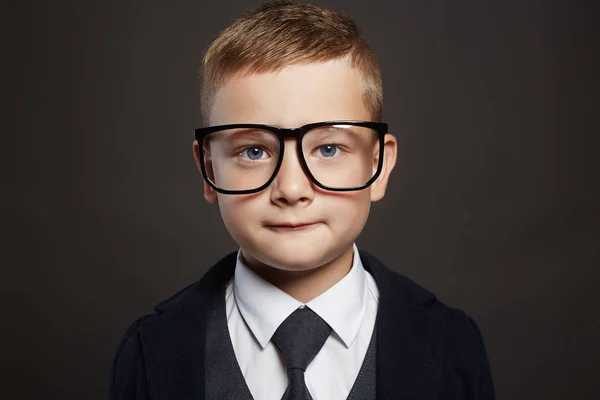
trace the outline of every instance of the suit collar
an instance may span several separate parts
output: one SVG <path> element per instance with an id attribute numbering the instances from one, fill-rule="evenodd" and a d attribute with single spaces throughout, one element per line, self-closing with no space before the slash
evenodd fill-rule
<path id="1" fill-rule="evenodd" d="M 360 250 L 360 256 L 364 267 L 374 277 L 380 292 L 377 319 L 377 399 L 435 398 L 441 375 L 438 346 L 443 321 L 433 313 L 427 311 L 427 307 L 436 301 L 435 296 L 405 277 L 389 270 L 382 263 L 369 253 Z M 236 253 L 231 253 L 211 268 L 201 280 L 191 285 L 156 307 L 157 315 L 143 323 L 140 328 L 150 392 L 152 398 L 159 400 L 175 398 L 179 400 L 192 399 L 205 399 L 204 364 L 207 311 L 213 306 L 215 295 L 223 294 L 227 283 L 233 277 L 236 261 Z M 176 391 L 166 393 L 166 388 Z"/>

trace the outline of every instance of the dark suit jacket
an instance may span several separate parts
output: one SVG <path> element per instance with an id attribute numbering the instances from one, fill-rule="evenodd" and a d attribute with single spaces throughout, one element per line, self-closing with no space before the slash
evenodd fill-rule
<path id="1" fill-rule="evenodd" d="M 380 293 L 377 317 L 377 399 L 412 399 L 479 400 L 495 398 L 489 363 L 481 333 L 473 319 L 461 311 L 449 307 L 438 300 L 435 296 L 406 277 L 390 270 L 369 253 L 360 250 L 361 260 L 366 270 L 372 274 L 378 286 Z M 197 282 L 187 287 L 157 306 L 154 314 L 138 318 L 125 333 L 115 355 L 110 378 L 110 395 L 112 400 L 200 400 L 205 398 L 205 360 L 205 332 L 207 311 L 215 294 L 224 296 L 224 288 L 235 272 L 236 253 L 231 253 L 216 264 Z"/>

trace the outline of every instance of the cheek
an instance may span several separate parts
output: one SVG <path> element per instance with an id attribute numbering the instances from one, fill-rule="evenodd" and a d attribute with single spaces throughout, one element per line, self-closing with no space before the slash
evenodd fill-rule
<path id="1" fill-rule="evenodd" d="M 370 193 L 369 188 L 359 192 L 342 195 L 332 198 L 328 201 L 327 208 L 330 219 L 330 223 L 335 229 L 339 229 L 351 235 L 357 235 L 362 229 L 368 217 L 370 209 Z"/>
<path id="2" fill-rule="evenodd" d="M 259 215 L 256 204 L 258 204 L 258 202 L 244 196 L 239 196 L 219 195 L 219 207 L 222 219 L 227 229 L 235 240 L 241 240 L 240 236 L 249 231 L 256 225 L 253 216 L 257 216 Z"/>

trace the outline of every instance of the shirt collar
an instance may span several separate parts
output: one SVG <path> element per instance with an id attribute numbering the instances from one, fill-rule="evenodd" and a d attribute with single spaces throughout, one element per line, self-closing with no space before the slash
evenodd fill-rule
<path id="1" fill-rule="evenodd" d="M 265 347 L 279 326 L 291 313 L 304 304 L 300 302 L 262 278 L 246 266 L 242 259 L 240 250 L 237 257 L 234 282 L 234 294 L 237 305 L 246 323 L 262 347 Z M 359 255 L 357 247 L 353 243 L 353 263 L 349 272 L 333 286 L 316 298 L 305 304 L 329 324 L 333 330 L 341 339 L 346 347 L 350 346 L 356 337 L 366 311 L 367 286 L 366 281 L 367 277 Z"/>

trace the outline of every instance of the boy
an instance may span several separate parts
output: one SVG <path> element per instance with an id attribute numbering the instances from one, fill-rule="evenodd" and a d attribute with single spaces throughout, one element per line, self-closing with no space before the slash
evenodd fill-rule
<path id="1" fill-rule="evenodd" d="M 204 179 L 205 200 L 218 205 L 227 229 L 240 248 L 214 265 L 203 278 L 157 306 L 156 313 L 136 320 L 124 335 L 115 357 L 111 379 L 111 399 L 316 399 L 493 399 L 494 390 L 484 344 L 476 323 L 464 313 L 441 303 L 435 296 L 400 274 L 390 271 L 373 256 L 356 248 L 354 242 L 367 220 L 370 203 L 382 198 L 396 160 L 396 141 L 382 121 L 382 89 L 377 61 L 351 18 L 310 5 L 277 0 L 237 20 L 215 40 L 204 56 L 202 74 L 202 110 L 206 128 L 197 129 L 192 151 Z"/>

